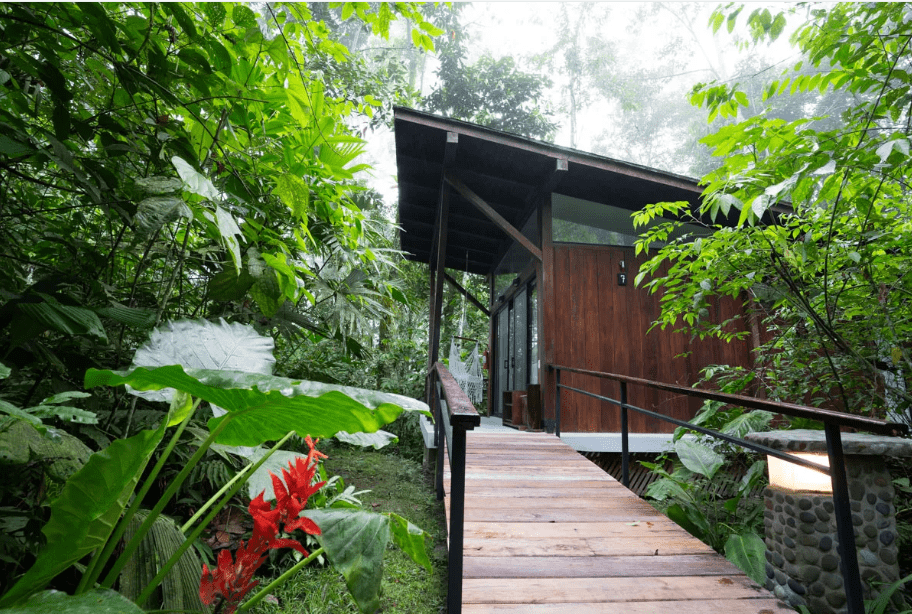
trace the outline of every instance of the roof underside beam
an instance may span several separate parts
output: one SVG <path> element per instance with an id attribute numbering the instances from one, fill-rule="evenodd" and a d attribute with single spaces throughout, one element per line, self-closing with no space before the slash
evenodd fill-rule
<path id="1" fill-rule="evenodd" d="M 453 186 L 465 199 L 473 205 L 492 222 L 516 241 L 539 261 L 543 260 L 541 250 L 537 247 L 518 230 L 475 193 L 450 171 L 445 171 L 444 175 L 446 182 Z"/>

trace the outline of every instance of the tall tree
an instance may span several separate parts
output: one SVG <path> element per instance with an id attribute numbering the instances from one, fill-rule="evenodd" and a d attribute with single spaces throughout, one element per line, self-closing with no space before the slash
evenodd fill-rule
<path id="1" fill-rule="evenodd" d="M 264 5 L 262 15 L 243 4 L 7 4 L 0 6 L 0 236 L 0 289 L 0 360 L 15 369 L 3 393 L 20 404 L 48 390 L 78 387 L 87 366 L 120 366 L 130 355 L 129 349 L 158 322 L 175 317 L 225 317 L 279 330 L 308 328 L 330 338 L 350 321 L 289 318 L 300 307 L 316 304 L 332 286 L 355 310 L 369 307 L 368 295 L 342 283 L 354 268 L 376 266 L 377 256 L 365 241 L 367 220 L 354 199 L 361 189 L 353 180 L 364 143 L 348 123 L 359 117 L 369 122 L 402 89 L 401 80 L 391 87 L 384 71 L 353 55 L 304 4 Z M 430 50 L 429 25 L 413 4 L 364 6 L 348 3 L 336 9 L 338 21 L 354 21 L 379 36 L 387 36 L 390 22 L 404 16 L 419 25 L 414 41 Z M 332 258 L 349 261 L 339 283 L 321 276 Z M 358 284 L 385 293 L 382 282 Z"/>
<path id="2" fill-rule="evenodd" d="M 758 367 L 744 378 L 761 384 L 771 396 L 837 405 L 848 411 L 869 413 L 906 412 L 912 403 L 912 346 L 908 343 L 912 332 L 912 213 L 909 189 L 912 73 L 912 25 L 905 4 L 841 4 L 809 7 L 806 20 L 791 40 L 807 57 L 813 73 L 803 72 L 803 63 L 786 71 L 763 89 L 763 100 L 787 99 L 794 93 L 837 92 L 854 102 L 836 123 L 816 122 L 811 118 L 783 119 L 764 109 L 703 139 L 723 164 L 705 177 L 704 201 L 698 212 L 688 212 L 684 203 L 661 203 L 646 208 L 637 218 L 642 224 L 662 214 L 729 222 L 710 235 L 690 241 L 673 240 L 659 250 L 642 271 L 651 290 L 664 292 L 660 325 L 682 325 L 695 333 L 729 339 L 738 335 L 729 323 L 714 326 L 706 316 L 712 294 L 745 298 L 766 316 L 772 339 L 758 350 Z M 733 116 L 754 104 L 738 85 L 712 84 L 697 87 L 692 100 L 708 108 L 711 116 Z M 787 16 L 756 8 L 746 20 L 756 41 L 775 39 L 782 31 Z M 673 223 L 660 224 L 647 231 L 639 248 L 667 239 Z M 713 27 L 734 26 L 742 9 L 715 12 Z"/>
<path id="3" fill-rule="evenodd" d="M 542 76 L 520 70 L 511 56 L 496 58 L 486 55 L 473 64 L 467 64 L 468 40 L 460 21 L 461 5 L 457 4 L 452 11 L 443 12 L 438 22 L 447 35 L 438 42 L 439 68 L 437 74 L 440 83 L 424 101 L 425 108 L 433 112 L 525 136 L 548 140 L 553 137 L 557 124 L 550 119 L 551 113 L 543 101 L 545 92 L 551 81 Z"/>

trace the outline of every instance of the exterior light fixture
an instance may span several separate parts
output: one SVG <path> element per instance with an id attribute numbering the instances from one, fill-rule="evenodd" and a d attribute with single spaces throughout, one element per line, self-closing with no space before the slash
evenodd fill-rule
<path id="1" fill-rule="evenodd" d="M 771 487 L 789 492 L 805 492 L 832 493 L 832 482 L 830 476 L 809 468 L 792 463 L 770 455 L 767 460 Z M 791 453 L 791 455 L 825 466 L 829 467 L 829 459 L 827 454 L 815 453 Z"/>

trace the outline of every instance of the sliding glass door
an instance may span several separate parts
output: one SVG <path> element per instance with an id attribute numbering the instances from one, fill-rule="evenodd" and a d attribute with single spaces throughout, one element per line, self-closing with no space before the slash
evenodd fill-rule
<path id="1" fill-rule="evenodd" d="M 538 343 L 537 310 L 535 285 L 534 280 L 518 291 L 494 316 L 495 330 L 495 350 L 496 378 L 493 388 L 495 392 L 492 407 L 494 415 L 503 415 L 503 393 L 515 390 L 526 390 L 530 383 L 538 383 Z"/>

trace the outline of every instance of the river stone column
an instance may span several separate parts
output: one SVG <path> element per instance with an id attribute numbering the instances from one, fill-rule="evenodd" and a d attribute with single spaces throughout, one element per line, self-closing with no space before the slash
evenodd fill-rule
<path id="1" fill-rule="evenodd" d="M 815 492 L 796 492 L 771 486 L 764 491 L 764 519 L 766 551 L 766 587 L 791 606 L 806 605 L 813 614 L 843 614 L 848 611 L 837 547 L 838 543 L 832 495 Z M 889 584 L 899 579 L 897 556 L 897 533 L 892 480 L 883 460 L 885 456 L 912 457 L 912 440 L 844 432 L 841 437 L 845 456 L 850 502 L 859 567 L 866 600 L 876 596 L 870 585 Z M 746 439 L 775 449 L 790 452 L 827 453 L 824 431 L 808 430 L 793 430 L 749 434 Z"/>

